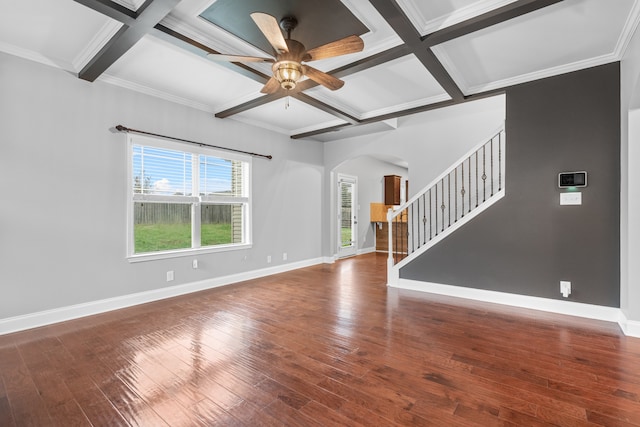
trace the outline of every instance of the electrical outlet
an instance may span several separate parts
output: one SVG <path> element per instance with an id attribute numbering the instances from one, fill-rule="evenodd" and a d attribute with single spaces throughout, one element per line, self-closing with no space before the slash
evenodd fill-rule
<path id="1" fill-rule="evenodd" d="M 271 255 L 268 255 L 267 258 L 267 263 L 271 263 L 272 259 Z"/>
<path id="2" fill-rule="evenodd" d="M 286 261 L 288 258 L 287 254 L 288 253 L 284 252 L 282 257 L 283 261 Z"/>
<path id="3" fill-rule="evenodd" d="M 199 260 L 195 259 L 193 260 L 192 261 L 192 268 L 194 269 L 198 269 L 198 261 Z"/>
<path id="4" fill-rule="evenodd" d="M 560 281 L 560 291 L 565 299 L 566 298 L 571 294 L 571 282 L 567 281 Z"/>
<path id="5" fill-rule="evenodd" d="M 166 278 L 167 282 L 175 280 L 174 279 L 174 271 L 168 271 L 166 274 Z"/>

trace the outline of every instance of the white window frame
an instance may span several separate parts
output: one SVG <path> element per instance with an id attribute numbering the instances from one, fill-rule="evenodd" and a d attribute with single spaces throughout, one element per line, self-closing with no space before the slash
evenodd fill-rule
<path id="1" fill-rule="evenodd" d="M 127 134 L 127 141 L 127 237 L 127 258 L 130 263 L 196 255 L 199 254 L 231 251 L 252 248 L 252 187 L 251 183 L 252 157 L 247 155 L 219 150 L 212 148 L 171 141 L 166 139 L 149 137 L 135 134 Z M 135 247 L 134 236 L 134 202 L 152 202 L 167 202 L 188 203 L 192 205 L 192 248 L 134 254 Z M 139 145 L 185 152 L 192 154 L 192 193 L 196 196 L 172 196 L 134 193 L 133 188 L 133 145 Z M 244 242 L 201 247 L 200 242 L 201 235 L 200 208 L 201 203 L 222 204 L 235 204 L 242 203 L 244 208 L 242 230 Z M 243 177 L 242 181 L 245 197 L 216 196 L 208 195 L 199 197 L 200 164 L 199 155 L 212 156 L 228 160 L 242 161 L 246 163 L 247 167 L 243 169 Z"/>

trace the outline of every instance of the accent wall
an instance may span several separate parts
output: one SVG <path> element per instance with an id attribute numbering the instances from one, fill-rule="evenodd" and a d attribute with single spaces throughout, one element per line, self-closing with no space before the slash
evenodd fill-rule
<path id="1" fill-rule="evenodd" d="M 495 205 L 400 270 L 400 278 L 554 299 L 564 299 L 560 293 L 560 281 L 572 281 L 571 301 L 613 307 L 620 305 L 620 64 L 614 63 L 519 85 L 506 91 L 506 196 Z M 558 173 L 566 171 L 587 171 L 589 186 L 575 190 L 582 193 L 582 205 L 560 205 L 560 193 L 567 191 L 558 188 Z"/>

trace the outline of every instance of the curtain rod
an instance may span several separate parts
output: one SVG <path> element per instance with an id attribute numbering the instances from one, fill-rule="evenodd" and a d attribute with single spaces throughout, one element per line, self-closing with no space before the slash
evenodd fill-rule
<path id="1" fill-rule="evenodd" d="M 188 140 L 154 133 L 128 128 L 122 125 L 118 125 L 114 128 L 121 132 L 131 132 L 145 135 L 149 135 L 178 141 L 186 143 L 194 144 L 202 147 L 202 146 L 235 152 L 249 155 L 257 157 L 262 157 L 271 160 L 273 156 L 269 155 L 265 155 L 236 149 L 212 145 L 195 141 Z"/>

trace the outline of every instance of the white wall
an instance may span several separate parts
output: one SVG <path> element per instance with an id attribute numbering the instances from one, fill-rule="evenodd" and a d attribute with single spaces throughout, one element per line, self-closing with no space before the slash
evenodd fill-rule
<path id="1" fill-rule="evenodd" d="M 640 162 L 640 32 L 637 28 L 621 62 L 621 217 L 621 308 L 628 320 L 638 325 L 636 333 L 640 335 L 640 287 L 640 238 L 640 170 L 638 166 Z"/>
<path id="2" fill-rule="evenodd" d="M 339 173 L 358 177 L 358 184 L 357 193 L 359 209 L 357 213 L 358 223 L 358 237 L 357 250 L 360 252 L 373 251 L 375 248 L 375 242 L 374 225 L 370 221 L 370 203 L 384 203 L 384 175 L 399 175 L 404 179 L 408 179 L 408 169 L 368 156 L 362 156 L 357 158 L 347 161 L 338 166 L 334 171 L 336 175 Z"/>
<path id="3" fill-rule="evenodd" d="M 0 53 L 0 111 L 2 138 L 0 145 L 0 268 L 1 275 L 0 320 L 26 314 L 250 271 L 283 264 L 281 253 L 287 251 L 289 263 L 320 259 L 322 252 L 322 196 L 324 189 L 323 149 L 320 143 L 308 142 L 301 144 L 281 135 L 228 120 L 215 119 L 211 114 L 97 81 L 93 83 L 85 82 L 66 72 Z M 118 124 L 133 128 L 249 151 L 273 155 L 273 161 L 255 158 L 253 162 L 253 249 L 197 256 L 201 268 L 193 271 L 190 257 L 135 263 L 126 261 L 126 135 L 109 130 Z M 166 282 L 167 270 L 175 270 L 175 282 Z M 273 264 L 266 264 L 267 255 L 273 255 Z"/>
<path id="4" fill-rule="evenodd" d="M 325 143 L 324 148 L 324 162 L 326 171 L 332 171 L 345 161 L 365 155 L 370 155 L 377 158 L 396 157 L 408 162 L 409 178 L 409 197 L 417 193 L 468 151 L 480 142 L 488 140 L 505 122 L 505 97 L 501 95 L 493 97 L 409 116 L 400 119 L 398 128 L 394 130 L 375 134 L 351 138 Z M 325 230 L 335 230 L 335 193 L 333 189 L 334 173 L 326 173 L 325 183 L 329 190 L 325 196 L 325 204 L 332 207 L 330 214 L 325 217 Z M 327 256 L 335 254 L 336 238 L 332 232 L 324 232 L 323 237 L 323 253 Z"/>

